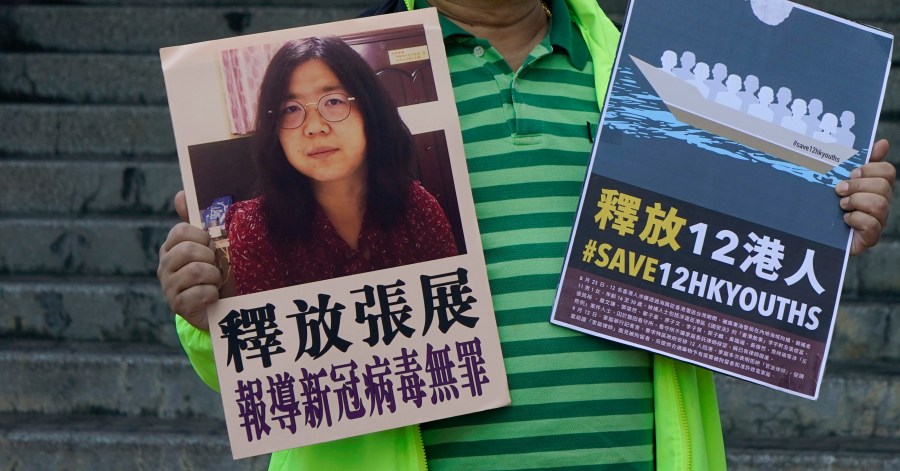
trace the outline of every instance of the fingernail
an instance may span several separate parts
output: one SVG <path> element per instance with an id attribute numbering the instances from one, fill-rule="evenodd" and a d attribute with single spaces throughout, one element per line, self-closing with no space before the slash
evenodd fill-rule
<path id="1" fill-rule="evenodd" d="M 846 209 L 849 204 L 849 197 L 843 197 L 845 198 L 841 198 L 840 203 L 839 203 L 842 209 Z"/>
<path id="2" fill-rule="evenodd" d="M 847 182 L 843 181 L 837 184 L 836 189 L 837 193 L 842 194 L 849 190 L 849 185 Z"/>
<path id="3" fill-rule="evenodd" d="M 858 168 L 851 170 L 850 177 L 853 178 L 857 178 L 861 177 L 861 170 Z"/>

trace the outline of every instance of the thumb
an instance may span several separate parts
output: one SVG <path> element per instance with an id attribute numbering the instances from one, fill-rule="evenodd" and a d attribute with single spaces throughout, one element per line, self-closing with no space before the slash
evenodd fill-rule
<path id="1" fill-rule="evenodd" d="M 177 213 L 180 218 L 183 222 L 189 222 L 188 214 L 187 209 L 185 192 L 182 190 L 175 195 L 174 200 L 174 205 Z"/>
<path id="2" fill-rule="evenodd" d="M 885 160 L 890 148 L 889 142 L 885 139 L 880 139 L 882 140 L 877 141 L 873 147 L 870 157 L 870 162 L 880 162 Z"/>

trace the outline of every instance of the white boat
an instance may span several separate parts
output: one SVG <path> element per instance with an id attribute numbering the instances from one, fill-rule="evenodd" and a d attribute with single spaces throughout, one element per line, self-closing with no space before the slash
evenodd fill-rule
<path id="1" fill-rule="evenodd" d="M 779 158 L 819 173 L 825 173 L 857 154 L 858 151 L 837 143 L 827 143 L 793 131 L 705 98 L 695 86 L 633 56 L 629 56 L 673 115 L 680 121 L 706 131 L 726 138 L 762 152 Z"/>

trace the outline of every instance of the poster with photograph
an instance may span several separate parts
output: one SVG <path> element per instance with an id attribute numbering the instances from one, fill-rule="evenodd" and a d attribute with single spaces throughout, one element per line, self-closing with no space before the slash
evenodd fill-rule
<path id="1" fill-rule="evenodd" d="M 887 79 L 893 43 L 891 35 L 783 0 L 633 0 L 629 9 L 552 316 L 553 323 L 662 354 L 805 398 L 817 398 L 831 339 L 851 240 L 834 187 L 869 158 Z"/>
<path id="2" fill-rule="evenodd" d="M 326 24 L 161 49 L 160 53 L 191 224 L 208 229 L 224 279 L 221 300 L 209 308 L 209 325 L 233 457 L 240 458 L 509 405 L 510 400 L 443 43 L 435 9 L 414 12 Z"/>

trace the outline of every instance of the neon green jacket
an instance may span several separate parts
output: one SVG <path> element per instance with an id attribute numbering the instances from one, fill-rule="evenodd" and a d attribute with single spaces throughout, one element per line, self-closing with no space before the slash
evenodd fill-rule
<path id="1" fill-rule="evenodd" d="M 656 469 L 662 471 L 717 471 L 726 469 L 725 454 L 713 376 L 710 371 L 655 354 L 653 365 Z M 372 471 L 423 471 L 427 469 L 425 454 L 419 427 L 416 425 L 273 453 L 268 470 L 312 470 L 316 471 L 365 469 Z M 593 60 L 598 101 L 602 107 L 614 61 L 620 33 L 594 0 L 566 0 L 572 17 L 581 31 Z M 176 315 L 176 328 L 182 344 L 195 370 L 203 381 L 214 390 L 219 390 L 209 333 L 195 328 Z M 372 11 L 381 12 L 413 8 L 414 0 L 394 0 Z"/>

